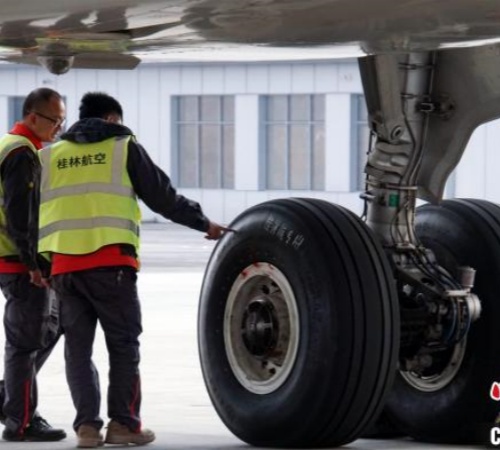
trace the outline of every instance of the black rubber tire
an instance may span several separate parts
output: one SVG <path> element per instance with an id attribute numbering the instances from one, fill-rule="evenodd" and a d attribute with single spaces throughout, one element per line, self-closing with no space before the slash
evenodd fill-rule
<path id="1" fill-rule="evenodd" d="M 401 428 L 396 424 L 392 418 L 391 414 L 384 408 L 384 409 L 373 424 L 368 428 L 364 431 L 360 437 L 363 439 L 374 439 L 383 440 L 400 438 L 407 437 L 407 434 L 401 430 Z"/>
<path id="2" fill-rule="evenodd" d="M 498 298 L 500 291 L 500 206 L 482 200 L 447 200 L 438 205 L 425 205 L 417 209 L 416 233 L 426 247 L 432 249 L 441 265 L 454 275 L 458 266 L 471 266 L 477 270 L 475 286 L 472 291 L 479 296 L 482 307 L 481 317 L 472 324 L 468 334 L 464 357 L 459 370 L 450 382 L 435 392 L 423 392 L 410 385 L 398 374 L 385 410 L 400 429 L 417 440 L 440 443 L 480 444 L 489 443 L 489 432 L 499 412 L 499 404 L 490 398 L 490 389 L 494 381 L 500 381 L 500 329 L 498 319 L 500 315 L 500 302 Z"/>
<path id="3" fill-rule="evenodd" d="M 392 383 L 396 367 L 399 344 L 399 315 L 393 275 L 383 250 L 374 235 L 360 219 L 346 209 L 323 201 L 310 199 L 284 199 L 263 203 L 244 212 L 229 226 L 237 231 L 227 235 L 215 247 L 206 271 L 201 293 L 198 328 L 201 365 L 208 392 L 217 412 L 230 431 L 243 441 L 256 446 L 312 448 L 341 445 L 355 440 L 380 412 Z M 223 335 L 226 303 L 233 283 L 248 266 L 261 262 L 269 263 L 283 273 L 293 289 L 300 321 L 300 342 L 291 372 L 279 388 L 263 395 L 249 391 L 236 378 L 229 362 Z M 292 239 L 298 236 L 301 245 L 291 245 Z M 286 230 L 292 233 L 289 241 L 281 231 Z"/>

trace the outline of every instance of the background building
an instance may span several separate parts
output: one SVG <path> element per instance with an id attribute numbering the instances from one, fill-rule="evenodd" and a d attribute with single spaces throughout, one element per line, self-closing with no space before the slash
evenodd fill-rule
<path id="1" fill-rule="evenodd" d="M 113 71 L 73 70 L 64 75 L 57 77 L 40 68 L 5 64 L 0 66 L 0 126 L 5 133 L 19 116 L 24 96 L 33 88 L 44 86 L 58 90 L 67 99 L 67 125 L 77 120 L 79 100 L 85 92 L 99 90 L 117 97 L 124 107 L 124 123 L 133 130 L 154 161 L 168 173 L 181 193 L 199 201 L 210 218 L 227 224 L 240 212 L 252 205 L 269 199 L 294 196 L 321 198 L 346 206 L 359 214 L 363 206 L 358 194 L 362 187 L 364 162 L 368 144 L 366 111 L 357 64 L 354 60 L 254 63 L 144 64 L 134 71 Z M 475 197 L 500 202 L 500 185 L 496 171 L 500 164 L 500 122 L 492 122 L 475 131 L 459 166 L 449 180 L 446 192 L 447 197 Z M 143 208 L 144 220 L 159 220 L 148 208 Z"/>

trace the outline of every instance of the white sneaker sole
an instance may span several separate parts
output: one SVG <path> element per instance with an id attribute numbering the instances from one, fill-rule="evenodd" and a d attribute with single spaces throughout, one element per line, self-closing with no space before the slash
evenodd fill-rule
<path id="1" fill-rule="evenodd" d="M 77 448 L 95 448 L 104 446 L 104 441 L 101 439 L 98 440 L 94 439 L 79 439 L 77 446 Z"/>
<path id="2" fill-rule="evenodd" d="M 120 436 L 115 435 L 115 436 L 106 437 L 104 443 L 108 444 L 129 445 L 127 444 L 144 445 L 149 444 L 155 440 L 155 436 L 148 438 L 137 436 L 124 435 Z"/>

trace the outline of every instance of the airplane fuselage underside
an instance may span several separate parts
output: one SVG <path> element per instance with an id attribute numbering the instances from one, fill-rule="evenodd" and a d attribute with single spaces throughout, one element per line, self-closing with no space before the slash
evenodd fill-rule
<path id="1" fill-rule="evenodd" d="M 343 44 L 355 44 L 366 53 L 378 52 L 428 50 L 455 46 L 479 44 L 489 40 L 497 40 L 500 35 L 498 3 L 494 0 L 445 0 L 437 2 L 432 0 L 307 0 L 267 0 L 263 1 L 243 0 L 148 0 L 140 2 L 131 0 L 85 1 L 67 1 L 57 0 L 38 2 L 23 0 L 16 2 L 0 2 L 1 41 L 3 45 L 32 38 L 53 37 L 82 32 L 133 32 L 129 37 L 134 38 L 134 30 L 143 37 L 148 36 L 168 47 L 183 46 L 196 46 L 204 41 L 225 43 L 258 44 L 269 46 L 309 46 Z"/>

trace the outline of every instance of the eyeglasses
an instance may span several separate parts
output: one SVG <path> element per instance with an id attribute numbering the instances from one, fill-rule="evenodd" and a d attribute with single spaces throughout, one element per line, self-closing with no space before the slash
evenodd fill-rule
<path id="1" fill-rule="evenodd" d="M 63 125 L 65 121 L 65 118 L 61 119 L 55 119 L 45 115 L 37 111 L 31 111 L 35 114 L 47 120 L 53 124 L 54 128 L 58 127 Z"/>

